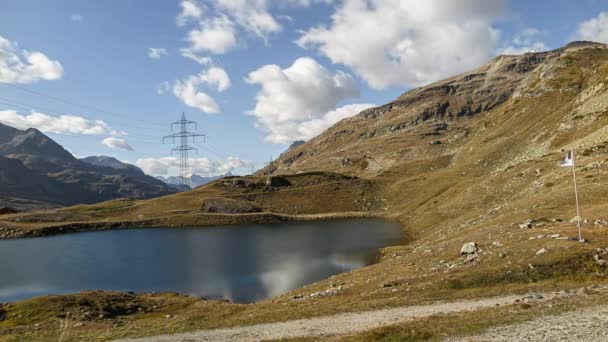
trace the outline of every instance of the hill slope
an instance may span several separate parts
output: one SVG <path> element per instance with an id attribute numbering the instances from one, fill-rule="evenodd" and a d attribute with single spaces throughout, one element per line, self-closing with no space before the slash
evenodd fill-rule
<path id="1" fill-rule="evenodd" d="M 94 203 L 121 197 L 130 197 L 140 199 L 151 198 L 176 192 L 163 183 L 145 174 L 134 166 L 115 161 L 112 165 L 109 157 L 89 157 L 82 161 L 77 159 L 57 143 L 36 129 L 21 130 L 0 124 L 0 190 L 0 194 L 6 199 L 2 202 L 21 203 L 15 199 L 39 201 L 57 205 L 72 205 L 82 203 Z M 28 206 L 21 209 L 32 209 Z M 120 168 L 116 162 L 120 163 Z"/>

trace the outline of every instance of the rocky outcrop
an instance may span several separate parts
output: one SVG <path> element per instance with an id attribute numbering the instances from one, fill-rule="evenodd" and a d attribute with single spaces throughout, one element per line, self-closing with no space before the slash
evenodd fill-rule
<path id="1" fill-rule="evenodd" d="M 245 201 L 242 201 L 224 198 L 206 198 L 200 210 L 203 212 L 208 213 L 237 214 L 252 213 L 262 212 L 262 210 Z"/>

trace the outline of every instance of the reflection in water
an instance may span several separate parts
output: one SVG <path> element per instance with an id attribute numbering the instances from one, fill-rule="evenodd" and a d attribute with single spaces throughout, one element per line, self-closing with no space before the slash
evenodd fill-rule
<path id="1" fill-rule="evenodd" d="M 399 242 L 402 238 L 399 226 L 379 220 L 345 220 L 295 224 L 249 225 L 214 228 L 153 229 L 92 232 L 42 238 L 0 241 L 0 260 L 11 261 L 0 263 L 0 302 L 16 300 L 49 293 L 64 293 L 95 289 L 143 292 L 172 291 L 211 298 L 224 298 L 239 302 L 250 302 L 278 295 L 321 279 L 367 265 L 372 262 L 378 248 Z"/>

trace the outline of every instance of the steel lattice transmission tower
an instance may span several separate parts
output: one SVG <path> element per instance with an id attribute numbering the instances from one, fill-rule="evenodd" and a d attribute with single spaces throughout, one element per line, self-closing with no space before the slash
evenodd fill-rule
<path id="1" fill-rule="evenodd" d="M 180 190 L 185 191 L 189 190 L 191 187 L 191 178 L 189 163 L 189 152 L 194 151 L 198 152 L 198 149 L 188 145 L 188 138 L 192 137 L 192 142 L 195 143 L 195 137 L 203 137 L 204 140 L 206 135 L 190 132 L 188 130 L 189 125 L 194 125 L 195 130 L 197 130 L 197 122 L 193 121 L 188 121 L 186 118 L 185 113 L 182 113 L 181 119 L 171 123 L 171 131 L 173 131 L 174 124 L 179 126 L 179 132 L 174 133 L 163 137 L 162 139 L 164 145 L 165 139 L 171 139 L 175 145 L 176 138 L 179 138 L 180 145 L 171 150 L 171 156 L 175 152 L 179 152 L 180 158 Z"/>

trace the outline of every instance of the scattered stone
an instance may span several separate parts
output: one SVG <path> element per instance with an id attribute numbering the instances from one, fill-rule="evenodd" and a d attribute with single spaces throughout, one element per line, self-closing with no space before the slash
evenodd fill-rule
<path id="1" fill-rule="evenodd" d="M 542 248 L 536 252 L 536 255 L 540 255 L 544 254 L 548 252 L 545 248 Z"/>
<path id="2" fill-rule="evenodd" d="M 166 317 L 164 318 L 168 319 L 172 317 L 173 316 L 168 314 L 164 316 Z"/>
<path id="3" fill-rule="evenodd" d="M 608 221 L 603 219 L 595 219 L 594 221 L 594 225 L 599 226 L 608 226 Z"/>
<path id="4" fill-rule="evenodd" d="M 500 206 L 493 208 L 491 210 L 490 209 L 487 215 L 490 216 L 494 215 L 502 208 Z"/>
<path id="5" fill-rule="evenodd" d="M 608 261 L 607 261 L 603 258 L 608 255 L 608 248 L 597 248 L 595 253 L 594 255 L 594 259 L 599 266 L 606 266 L 608 263 Z"/>
<path id="6" fill-rule="evenodd" d="M 554 239 L 556 239 L 560 237 L 560 234 L 552 234 L 554 235 L 550 235 L 547 237 Z"/>
<path id="7" fill-rule="evenodd" d="M 501 247 L 504 245 L 498 241 L 495 241 L 491 243 L 496 247 Z"/>
<path id="8" fill-rule="evenodd" d="M 383 283 L 379 286 L 382 288 L 388 288 L 392 287 L 399 286 L 401 283 L 397 281 L 390 281 L 388 282 Z"/>

